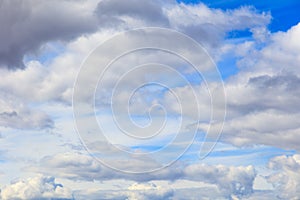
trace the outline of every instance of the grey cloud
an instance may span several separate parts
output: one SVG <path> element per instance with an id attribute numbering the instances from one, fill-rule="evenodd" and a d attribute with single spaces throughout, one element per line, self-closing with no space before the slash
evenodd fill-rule
<path id="1" fill-rule="evenodd" d="M 105 0 L 101 1 L 97 4 L 92 1 L 72 1 L 67 0 L 61 1 L 55 0 L 50 2 L 46 1 L 41 1 L 3 0 L 0 4 L 0 25 L 2 28 L 0 34 L 0 66 L 12 68 L 24 68 L 23 59 L 24 55 L 38 51 L 44 44 L 50 41 L 69 41 L 79 36 L 97 31 L 99 27 L 118 29 L 120 25 L 125 24 L 121 27 L 133 28 L 143 26 L 156 26 L 169 27 L 184 32 L 202 42 L 215 46 L 222 40 L 228 31 L 237 30 L 251 29 L 259 27 L 264 27 L 270 22 L 270 15 L 263 13 L 257 13 L 254 9 L 248 8 L 235 9 L 231 11 L 211 10 L 203 4 L 199 4 L 194 6 L 179 4 L 174 1 L 164 1 L 156 0 L 152 1 L 146 0 L 141 1 L 137 0 L 121 1 L 115 0 Z"/>
<path id="2" fill-rule="evenodd" d="M 139 20 L 143 20 L 151 24 L 157 24 L 166 25 L 168 24 L 168 20 L 164 13 L 162 9 L 163 5 L 162 1 L 156 0 L 151 1 L 147 0 L 129 0 L 125 1 L 113 0 L 104 0 L 99 2 L 97 7 L 96 12 L 100 20 L 100 24 L 114 25 L 124 23 L 122 19 L 123 16 L 128 16 Z"/>
<path id="3" fill-rule="evenodd" d="M 225 196 L 229 198 L 234 195 L 240 198 L 244 196 L 251 195 L 253 192 L 253 183 L 256 176 L 256 172 L 252 166 L 240 167 L 231 167 L 219 165 L 215 166 L 210 166 L 202 164 L 195 164 L 189 166 L 184 169 L 185 177 L 187 177 L 191 180 L 201 181 L 205 180 L 206 183 L 216 184 L 221 191 Z"/>
<path id="4" fill-rule="evenodd" d="M 248 82 L 239 87 L 232 85 L 237 83 L 227 83 L 228 104 L 229 112 L 233 112 L 243 114 L 248 114 L 252 112 L 259 111 L 264 111 L 272 109 L 284 112 L 297 113 L 300 107 L 300 79 L 297 75 L 293 74 L 277 74 L 273 75 L 263 74 L 264 75 L 252 76 L 249 78 Z M 237 101 L 238 92 L 244 95 Z"/>
<path id="5" fill-rule="evenodd" d="M 37 112 L 38 113 L 31 112 L 27 112 L 20 114 L 15 111 L 10 111 L 12 112 L 4 112 L 0 113 L 0 125 L 5 127 L 9 127 L 23 129 L 36 129 L 51 128 L 54 126 L 54 122 L 45 114 Z"/>
<path id="6" fill-rule="evenodd" d="M 101 166 L 99 162 L 89 155 L 78 153 L 64 153 L 45 157 L 41 160 L 42 166 L 38 168 L 30 167 L 27 169 L 30 170 L 37 171 L 41 173 L 51 173 L 52 169 L 58 169 L 55 173 L 57 175 L 74 180 L 83 180 L 87 181 L 100 180 L 123 179 L 133 180 L 143 182 L 155 179 L 159 180 L 164 178 L 171 179 L 176 179 L 182 172 L 175 169 L 164 171 L 159 172 L 154 174 L 129 174 L 116 171 L 102 165 Z M 133 159 L 130 163 L 125 163 L 116 161 L 120 166 L 125 164 L 129 167 L 138 168 L 143 168 L 145 164 L 141 161 Z"/>
<path id="7" fill-rule="evenodd" d="M 6 94 L 8 93 L 0 92 L 1 97 L 0 98 L 0 126 L 1 126 L 20 129 L 37 129 L 52 128 L 54 127 L 54 123 L 52 119 L 46 114 L 44 112 L 33 109 L 25 105 L 13 96 Z"/>
<path id="8" fill-rule="evenodd" d="M 267 75 L 263 75 L 255 77 L 250 77 L 248 84 L 249 87 L 253 87 L 256 91 L 256 95 L 260 94 L 260 99 L 257 100 L 252 107 L 252 111 L 255 107 L 255 103 L 257 108 L 260 108 L 260 110 L 267 109 L 275 109 L 287 112 L 292 113 L 298 112 L 300 105 L 300 79 L 297 75 L 291 74 L 280 74 L 278 75 L 272 75 L 274 76 Z"/>
<path id="9" fill-rule="evenodd" d="M 272 110 L 266 110 L 264 111 L 259 111 L 247 114 L 243 116 L 235 117 L 226 121 L 223 131 L 222 140 L 228 143 L 238 146 L 250 146 L 259 144 L 277 147 L 288 150 L 299 150 L 299 140 L 294 138 L 299 138 L 300 134 L 299 114 L 290 114 Z M 210 127 L 218 126 L 221 124 L 216 123 L 212 123 Z M 205 126 L 200 125 L 200 129 L 204 130 Z"/>
<path id="10" fill-rule="evenodd" d="M 11 1 L 5 0 L 0 2 L 0 24 L 1 28 L 0 37 L 0 67 L 7 67 L 12 69 L 19 68 L 24 68 L 23 58 L 25 54 L 37 52 L 46 42 L 59 40 L 60 41 L 69 41 L 82 35 L 94 32 L 100 27 L 104 27 L 108 24 L 112 24 L 115 30 L 118 24 L 123 21 L 121 16 L 129 16 L 140 20 L 142 24 L 148 23 L 153 24 L 161 24 L 165 25 L 169 22 L 163 11 L 163 5 L 162 1 L 150 1 L 146 0 L 142 1 L 135 0 L 125 1 L 119 1 L 115 0 L 109 1 L 100 1 L 98 5 L 92 1 L 73 1 L 65 0 L 61 1 L 55 0 L 50 2 L 46 1 L 39 1 L 29 0 L 29 1 L 15 0 Z"/>
<path id="11" fill-rule="evenodd" d="M 254 85 L 259 87 L 263 89 L 272 89 L 276 91 L 280 90 L 286 90 L 287 92 L 291 92 L 299 94 L 300 92 L 300 78 L 297 76 L 293 74 L 282 74 L 284 75 L 273 76 L 267 75 L 263 75 L 255 77 L 251 77 L 249 80 L 249 85 Z"/>
<path id="12" fill-rule="evenodd" d="M 4 112 L 0 113 L 0 116 L 5 118 L 16 117 L 18 116 L 16 115 L 18 115 L 16 111 L 13 111 L 9 112 Z"/>
<path id="13" fill-rule="evenodd" d="M 296 35 L 299 35 L 300 27 L 300 23 L 286 32 L 276 33 L 271 35 L 271 39 L 267 45 L 262 49 L 253 47 L 249 54 L 245 56 L 239 64 L 241 68 L 238 74 L 226 81 L 225 86 L 227 101 L 227 116 L 224 126 L 222 140 L 238 146 L 243 146 L 259 144 L 273 146 L 289 150 L 295 150 L 300 151 L 299 147 L 300 125 L 299 119 L 300 99 L 300 76 L 298 64 L 299 54 L 298 50 L 300 43 Z M 205 126 L 201 125 L 201 130 L 205 130 Z M 212 127 L 221 123 L 212 124 Z M 290 48 L 294 46 L 294 51 Z"/>
<path id="14" fill-rule="evenodd" d="M 253 191 L 252 186 L 253 186 L 253 182 L 256 176 L 256 172 L 252 166 L 242 166 L 238 167 L 232 166 L 217 165 L 195 164 L 187 166 L 176 164 L 153 173 L 137 174 L 128 174 L 119 172 L 100 165 L 100 163 L 93 159 L 91 156 L 77 153 L 64 153 L 48 157 L 46 157 L 41 160 L 39 168 L 31 167 L 26 169 L 30 171 L 36 171 L 40 173 L 44 173 L 55 176 L 75 180 L 92 181 L 96 180 L 101 181 L 117 179 L 132 180 L 142 183 L 154 180 L 164 180 L 168 181 L 181 180 L 189 180 L 212 184 L 217 186 L 222 195 L 228 198 L 232 195 L 240 197 L 251 195 Z M 140 162 L 138 166 L 134 166 L 143 168 Z"/>
<path id="15" fill-rule="evenodd" d="M 200 25 L 180 25 L 180 29 L 190 36 L 198 41 L 202 41 L 201 42 L 212 46 L 215 47 L 219 46 L 223 38 L 225 37 L 226 33 L 221 27 L 212 23 L 204 23 Z"/>
<path id="16" fill-rule="evenodd" d="M 0 24 L 1 28 L 0 35 L 0 67 L 17 68 L 24 68 L 23 59 L 24 54 L 36 51 L 46 42 L 54 40 L 58 40 L 67 41 L 72 39 L 83 33 L 88 33 L 96 30 L 97 24 L 92 14 L 88 14 L 82 9 L 78 9 L 79 5 L 85 2 L 67 1 L 40 1 L 4 0 L 0 2 Z"/>

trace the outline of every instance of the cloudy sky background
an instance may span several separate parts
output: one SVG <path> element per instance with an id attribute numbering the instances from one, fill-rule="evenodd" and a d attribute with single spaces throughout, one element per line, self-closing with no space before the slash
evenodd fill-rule
<path id="1" fill-rule="evenodd" d="M 300 67 L 300 31 L 299 2 L 295 0 L 279 1 L 232 1 L 173 1 L 145 0 L 35 1 L 0 1 L 0 146 L 0 198 L 6 199 L 188 199 L 232 199 L 300 199 Z M 198 153 L 203 141 L 203 136 L 210 124 L 213 131 L 222 125 L 222 101 L 217 101 L 214 107 L 217 119 L 210 123 L 209 95 L 204 82 L 181 61 L 166 53 L 151 51 L 137 53 L 115 63 L 104 80 L 104 89 L 110 91 L 118 78 L 131 66 L 152 61 L 169 65 L 186 76 L 191 82 L 200 102 L 201 114 L 199 118 L 193 106 L 190 88 L 171 78 L 166 79 L 160 70 L 152 69 L 146 72 L 158 81 L 164 80 L 180 98 L 182 107 L 185 111 L 183 116 L 185 131 L 181 133 L 189 136 L 191 127 L 197 130 L 197 135 L 193 144 L 179 160 L 168 167 L 152 173 L 133 174 L 123 173 L 101 164 L 90 155 L 83 146 L 77 133 L 73 115 L 72 98 L 74 84 L 82 62 L 100 44 L 119 32 L 142 27 L 157 27 L 173 29 L 188 35 L 203 46 L 216 63 L 223 79 L 227 102 L 226 118 L 220 140 L 209 156 L 200 161 Z M 107 118 L 111 115 L 109 101 L 100 87 L 96 95 L 98 119 L 107 122 L 105 128 L 109 141 L 132 152 L 160 149 L 178 129 L 178 106 L 171 92 L 151 87 L 135 96 L 132 112 L 138 116 L 143 108 L 148 107 L 157 99 L 170 114 L 166 128 L 161 137 L 139 143 L 122 138 Z M 130 158 L 131 162 L 119 162 L 118 157 L 113 159 L 115 166 L 138 171 L 156 166 L 156 161 Z M 132 82 L 139 82 L 140 76 L 132 76 L 122 87 L 122 93 L 118 93 L 114 103 L 121 106 L 126 104 L 123 97 L 129 94 Z M 213 79 L 207 83 L 218 100 L 223 88 Z M 177 155 L 176 149 L 164 151 L 164 156 L 171 158 Z M 89 129 L 90 116 L 85 116 L 81 129 Z M 107 152 L 111 149 L 104 142 L 99 151 Z M 162 113 L 153 111 L 154 116 L 159 120 Z M 218 134 L 213 132 L 207 143 Z M 87 72 L 87 81 L 94 72 Z M 187 144 L 184 136 L 180 146 Z M 123 47 L 130 44 L 125 42 L 118 44 Z M 166 36 L 165 40 L 177 40 Z M 86 94 L 82 93 L 79 97 L 84 99 Z M 197 57 L 192 51 L 187 54 Z M 107 55 L 99 55 L 103 60 Z M 163 157 L 159 162 L 166 162 Z"/>

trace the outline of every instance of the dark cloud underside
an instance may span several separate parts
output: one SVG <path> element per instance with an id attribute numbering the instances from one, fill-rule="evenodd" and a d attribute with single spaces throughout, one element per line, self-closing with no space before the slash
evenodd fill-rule
<path id="1" fill-rule="evenodd" d="M 96 22 L 90 13 L 80 12 L 77 8 L 80 2 L 64 1 L 35 1 L 27 0 L 29 1 L 15 0 L 0 0 L 0 25 L 1 29 L 0 34 L 0 67 L 17 68 L 23 68 L 24 66 L 23 62 L 22 62 L 24 54 L 38 50 L 43 43 L 53 40 L 69 40 L 81 34 L 94 31 L 98 27 Z"/>

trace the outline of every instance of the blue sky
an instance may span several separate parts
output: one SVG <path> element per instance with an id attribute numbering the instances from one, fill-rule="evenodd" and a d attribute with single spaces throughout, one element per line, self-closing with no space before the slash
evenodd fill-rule
<path id="1" fill-rule="evenodd" d="M 300 21 L 299 11 L 300 5 L 299 1 L 295 0 L 278 1 L 278 0 L 273 1 L 271 0 L 260 1 L 256 0 L 245 0 L 241 1 L 237 0 L 214 0 L 216 1 L 204 0 L 200 1 L 196 0 L 184 0 L 178 2 L 183 2 L 187 3 L 196 4 L 201 2 L 207 5 L 212 8 L 231 9 L 237 8 L 243 6 L 252 6 L 261 11 L 271 12 L 273 18 L 272 22 L 269 26 L 270 31 L 274 32 L 279 31 L 286 31 L 292 26 L 296 25 Z"/>
<path id="2" fill-rule="evenodd" d="M 300 199 L 300 193 L 300 125 L 299 121 L 300 113 L 300 38 L 300 2 L 295 0 L 279 1 L 196 0 L 174 1 L 127 0 L 47 1 L 18 3 L 4 0 L 0 10 L 0 53 L 0 199 L 131 199 L 203 199 L 245 200 L 258 199 Z M 202 158 L 203 153 L 210 153 Z"/>

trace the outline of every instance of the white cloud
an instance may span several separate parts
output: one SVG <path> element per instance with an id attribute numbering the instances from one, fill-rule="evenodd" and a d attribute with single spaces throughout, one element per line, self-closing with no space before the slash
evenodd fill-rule
<path id="1" fill-rule="evenodd" d="M 17 181 L 9 185 L 2 188 L 0 196 L 2 197 L 0 198 L 4 200 L 19 199 L 25 200 L 42 199 L 72 199 L 72 195 L 70 190 L 66 188 L 61 184 L 55 182 L 55 178 L 53 177 L 40 176 L 42 175 L 24 180 Z"/>
<path id="2" fill-rule="evenodd" d="M 216 9 L 212 9 L 203 4 L 187 5 L 182 3 L 171 7 L 171 6 L 166 10 L 171 26 L 177 30 L 183 31 L 192 37 L 204 44 L 210 46 L 219 46 L 225 36 L 227 32 L 235 30 L 244 30 L 249 29 L 254 30 L 263 29 L 270 22 L 271 16 L 267 13 L 258 13 L 254 8 L 250 7 L 242 7 L 237 9 L 225 11 L 220 10 Z"/>
<path id="3" fill-rule="evenodd" d="M 0 126 L 19 129 L 36 129 L 53 128 L 54 124 L 53 120 L 45 112 L 29 107 L 21 101 L 16 100 L 15 97 L 6 92 L 1 92 L 0 90 Z"/>
<path id="4" fill-rule="evenodd" d="M 65 100 L 71 97 L 68 91 L 72 88 L 75 77 L 80 64 L 84 58 L 93 48 L 115 33 L 123 29 L 101 29 L 95 33 L 87 35 L 81 35 L 67 45 L 64 53 L 53 59 L 50 64 L 45 67 L 36 62 L 32 62 L 26 63 L 26 69 L 13 72 L 2 71 L 5 75 L 1 86 L 9 89 L 11 93 L 18 93 L 22 98 L 31 99 L 49 100 L 47 99 Z M 201 30 L 208 32 L 204 35 L 214 35 L 215 31 L 207 28 L 207 19 L 210 19 L 210 25 L 217 27 L 221 27 L 221 33 L 217 32 L 218 37 L 225 34 L 225 32 L 237 29 L 244 29 L 265 26 L 269 23 L 270 16 L 263 13 L 261 14 L 251 8 L 246 7 L 226 12 L 221 10 L 211 9 L 202 4 L 192 6 L 190 5 L 178 4 L 174 2 L 164 3 L 160 1 L 154 1 L 150 3 L 154 8 L 146 11 L 151 13 L 164 7 L 161 15 L 173 22 L 170 28 L 188 33 L 183 26 L 187 25 L 192 27 L 191 23 L 198 23 L 193 27 L 197 29 L 193 33 L 200 37 L 195 39 L 202 42 L 208 41 L 208 43 L 216 41 L 216 39 L 208 40 L 201 37 L 202 33 Z M 104 7 L 119 6 L 121 10 L 120 13 L 113 11 L 115 17 L 121 17 L 125 14 L 142 15 L 146 15 L 146 12 L 141 12 L 135 13 L 140 9 L 137 9 L 146 5 L 142 4 L 148 2 L 135 1 L 136 10 L 133 6 L 126 7 L 122 7 L 122 2 L 110 1 L 100 1 L 98 8 Z M 89 16 L 95 3 L 91 2 L 85 3 L 82 9 L 83 16 Z M 67 13 L 76 11 L 80 9 L 77 5 L 69 9 L 69 7 Z M 37 9 L 48 9 L 47 4 L 40 3 Z M 59 12 L 67 7 L 69 2 L 62 2 L 62 6 Z M 25 92 L 34 87 L 36 91 L 31 91 L 30 95 Z M 56 7 L 59 3 L 55 1 L 55 6 L 51 6 L 51 9 Z M 18 79 L 22 84 L 18 84 L 14 81 Z M 134 25 L 128 25 L 132 28 L 137 27 Z M 230 21 L 224 20 L 224 18 L 230 18 Z M 158 16 L 150 14 L 154 18 Z M 65 69 L 63 73 L 61 73 L 62 68 Z M 147 20 L 142 23 L 148 24 Z M 29 16 L 34 19 L 34 16 Z"/>
<path id="5" fill-rule="evenodd" d="M 299 138 L 299 130 L 300 130 L 298 121 L 296 120 L 299 114 L 290 114 L 272 110 L 266 110 L 268 111 L 253 112 L 246 115 L 227 120 L 224 127 L 223 132 L 222 140 L 228 143 L 233 144 L 237 146 L 250 146 L 258 144 L 273 146 L 289 150 L 299 150 L 299 142 L 295 138 Z M 200 127 L 202 129 L 207 129 L 206 124 L 201 124 Z M 213 123 L 212 127 L 216 125 Z"/>
<path id="6" fill-rule="evenodd" d="M 220 194 L 226 197 L 230 197 L 231 195 L 235 195 L 239 197 L 248 196 L 253 193 L 253 185 L 256 174 L 253 166 L 232 166 L 218 165 L 194 164 L 186 166 L 177 164 L 175 164 L 156 172 L 139 174 L 129 174 L 112 170 L 103 166 L 91 157 L 88 155 L 72 153 L 60 154 L 42 159 L 38 168 L 30 167 L 26 169 L 35 172 L 36 171 L 62 178 L 67 178 L 73 180 L 91 181 L 95 180 L 100 181 L 112 180 L 114 179 L 118 180 L 120 179 L 138 181 L 144 184 L 139 185 L 134 185 L 128 189 L 136 191 L 134 195 L 144 194 L 144 189 L 154 186 L 145 184 L 150 181 L 159 180 L 171 181 L 178 180 L 188 180 L 203 183 L 207 183 L 218 188 Z M 156 195 L 170 194 L 169 190 L 164 192 L 152 188 L 149 192 L 157 191 Z M 143 164 L 140 160 L 140 163 L 133 163 L 133 167 L 137 167 L 144 168 Z M 124 165 L 124 163 L 117 163 L 120 165 Z"/>
<path id="7" fill-rule="evenodd" d="M 298 36 L 300 31 L 300 24 L 297 24 L 289 29 L 287 32 L 280 32 L 274 33 L 270 35 L 270 40 L 264 48 L 260 49 L 254 49 L 249 55 L 244 58 L 239 62 L 239 66 L 242 70 L 248 72 L 250 76 L 256 74 L 256 75 L 268 73 L 270 75 L 278 74 L 280 72 L 287 72 L 295 74 L 299 74 L 299 67 L 297 67 L 300 57 L 299 55 L 300 43 Z"/>
<path id="8" fill-rule="evenodd" d="M 189 166 L 185 168 L 185 177 L 190 180 L 194 180 L 201 181 L 217 185 L 219 189 L 225 197 L 230 197 L 231 195 L 235 195 L 239 197 L 250 195 L 253 193 L 253 182 L 256 176 L 256 172 L 252 166 L 240 167 L 232 167 L 224 166 L 220 165 L 212 166 L 201 164 L 195 164 Z"/>
<path id="9" fill-rule="evenodd" d="M 7 42 L 0 51 L 0 64 L 20 65 L 23 55 L 39 48 L 47 41 L 76 39 L 66 45 L 63 53 L 52 58 L 51 62 L 42 64 L 37 61 L 28 61 L 24 70 L 12 70 L 1 69 L 0 125 L 15 128 L 40 128 L 52 126 L 52 121 L 44 112 L 35 110 L 33 104 L 64 103 L 70 105 L 73 85 L 80 64 L 84 58 L 98 44 L 119 31 L 137 27 L 153 25 L 172 28 L 186 33 L 205 45 L 215 55 L 232 50 L 237 46 L 223 46 L 224 38 L 229 31 L 250 29 L 254 38 L 260 42 L 266 42 L 267 46 L 261 49 L 256 49 L 256 41 L 246 42 L 238 45 L 237 56 L 243 56 L 239 63 L 240 71 L 238 75 L 228 80 L 226 84 L 228 103 L 228 119 L 224 131 L 224 141 L 240 146 L 260 143 L 283 148 L 299 150 L 299 124 L 297 120 L 299 116 L 299 75 L 300 49 L 299 36 L 300 24 L 287 31 L 273 34 L 268 41 L 269 31 L 265 28 L 270 21 L 270 15 L 247 7 L 226 11 L 209 8 L 203 4 L 191 5 L 179 4 L 175 1 L 169 2 L 155 1 L 151 2 L 130 0 L 135 4 L 129 6 L 128 2 L 106 1 L 92 3 L 76 3 L 76 7 L 68 8 L 69 1 L 64 1 L 62 8 L 56 1 L 54 6 L 42 3 L 28 16 L 31 20 L 14 23 L 20 28 L 15 37 L 8 37 L 15 41 L 17 36 L 17 47 L 33 40 L 37 42 L 29 48 L 6 57 L 2 56 L 15 51 L 15 47 Z M 224 198 L 236 198 L 248 196 L 253 193 L 253 184 L 256 174 L 253 167 L 236 167 L 220 165 L 215 166 L 211 165 L 196 164 L 189 166 L 172 166 L 154 174 L 131 175 L 118 173 L 102 166 L 90 157 L 83 154 L 66 153 L 42 158 L 40 166 L 31 166 L 26 169 L 72 180 L 91 181 L 95 180 L 122 179 L 143 182 L 135 184 L 123 193 L 120 198 L 145 199 L 164 199 L 174 195 L 173 190 L 145 183 L 151 180 L 190 180 L 212 184 Z M 19 181 L 3 188 L 1 194 L 3 199 L 19 198 L 23 199 L 42 198 L 71 198 L 71 192 L 55 182 L 54 178 L 44 177 L 37 177 L 23 181 Z M 298 157 L 296 156 L 291 159 L 273 159 L 271 168 L 276 165 L 281 171 L 269 177 L 269 181 L 275 184 L 282 183 L 278 188 L 281 196 L 291 198 L 298 194 Z M 42 12 L 49 9 L 53 13 L 55 24 L 65 12 L 70 16 L 80 12 L 78 19 L 68 18 L 63 23 L 70 26 L 56 28 L 49 26 L 21 35 L 23 29 L 28 23 L 37 27 L 50 17 Z M 185 115 L 195 119 L 194 109 L 189 98 L 193 98 L 185 87 L 176 87 L 177 93 L 186 99 L 184 105 L 187 111 Z M 147 53 L 143 62 L 163 60 L 180 71 L 180 64 L 169 57 Z M 197 88 L 201 97 L 202 121 L 208 120 L 209 112 L 206 88 Z M 116 160 L 115 164 L 137 169 L 145 167 L 144 159 L 126 163 Z M 113 81 L 125 71 L 117 67 L 109 76 L 107 84 L 109 90 Z M 174 113 L 179 112 L 173 100 L 168 94 L 164 98 L 169 109 Z M 133 64 L 141 55 L 136 55 L 123 60 L 124 63 Z M 95 32 L 100 23 L 101 27 L 96 33 L 88 35 L 80 34 Z M 51 27 L 51 34 L 44 38 L 41 33 L 48 33 Z M 140 111 L 145 105 L 143 101 L 136 110 Z M 4 32 L 4 37 L 0 34 L 1 40 L 11 33 Z M 83 20 L 84 28 L 76 25 Z M 148 9 L 140 11 L 146 2 Z M 151 71 L 154 77 L 160 71 Z M 117 43 L 116 48 L 127 44 Z M 3 97 L 2 94 L 9 94 L 9 98 Z M 221 89 L 215 86 L 216 93 Z M 215 110 L 219 109 L 217 100 Z M 138 77 L 129 77 L 138 81 Z M 205 122 L 202 128 L 208 128 Z M 185 52 L 194 56 L 193 52 Z M 25 5 L 25 15 L 28 10 Z M 287 191 L 289 196 L 283 196 Z M 14 60 L 7 60 L 11 56 Z M 118 100 L 122 102 L 122 95 Z M 37 16 L 42 16 L 40 21 Z M 153 162 L 153 167 L 158 163 Z M 286 184 L 288 188 L 281 185 Z"/>
<path id="10" fill-rule="evenodd" d="M 299 150 L 299 136 L 300 122 L 295 119 L 299 118 L 300 98 L 300 73 L 298 65 L 300 56 L 298 49 L 300 46 L 300 41 L 296 38 L 300 29 L 300 23 L 286 32 L 281 32 L 272 34 L 269 41 L 266 46 L 260 49 L 256 49 L 255 45 L 250 45 L 250 53 L 241 59 L 239 63 L 240 69 L 239 73 L 229 79 L 225 83 L 225 88 L 227 99 L 227 114 L 222 139 L 227 142 L 239 146 L 261 144 L 273 146 L 291 150 Z M 209 124 L 201 123 L 200 129 L 206 129 Z M 221 125 L 217 121 L 212 127 Z"/>
<path id="11" fill-rule="evenodd" d="M 20 56 L 41 46 L 45 46 L 45 42 L 50 41 L 58 40 L 66 34 L 75 40 L 67 44 L 62 53 L 56 56 L 44 65 L 37 61 L 27 61 L 25 70 L 17 70 L 13 71 L 5 69 L 1 69 L 2 79 L 0 86 L 0 90 L 9 93 L 13 101 L 20 102 L 28 111 L 8 110 L 3 110 L 2 115 L 2 125 L 6 126 L 27 128 L 30 127 L 43 127 L 52 123 L 44 113 L 32 111 L 28 104 L 43 103 L 50 101 L 69 103 L 70 105 L 72 96 L 72 88 L 81 62 L 88 53 L 101 42 L 108 38 L 115 33 L 126 28 L 102 28 L 97 31 L 93 11 L 96 7 L 97 2 L 85 2 L 82 8 L 77 5 L 69 9 L 67 1 L 60 4 L 62 5 L 58 11 L 54 11 L 59 4 L 58 2 L 49 7 L 47 3 L 41 3 L 35 6 L 30 2 L 22 7 L 22 12 L 26 13 L 32 10 L 33 12 L 27 16 L 28 21 L 33 21 L 38 24 L 47 19 L 52 12 L 56 13 L 55 17 L 59 16 L 63 13 L 71 14 L 80 10 L 81 15 L 79 21 L 83 20 L 88 22 L 87 27 L 80 27 L 76 30 L 71 28 L 78 23 L 71 19 L 66 19 L 64 23 L 69 24 L 68 28 L 76 32 L 77 38 L 69 35 L 68 29 L 66 33 L 63 27 L 62 33 L 58 33 L 46 38 L 42 38 L 38 43 L 21 53 L 11 62 L 16 63 L 20 63 Z M 199 35 L 197 40 L 210 43 L 216 41 L 216 38 L 228 31 L 236 29 L 243 29 L 257 27 L 266 26 L 270 20 L 270 16 L 264 13 L 259 13 L 251 8 L 242 8 L 226 12 L 221 10 L 211 9 L 202 4 L 192 6 L 171 2 L 165 3 L 158 1 L 149 3 L 150 9 L 146 12 L 139 12 L 139 8 L 145 6 L 139 1 L 135 3 L 136 8 L 131 6 L 122 6 L 120 2 L 104 1 L 99 3 L 97 9 L 102 9 L 107 8 L 105 16 L 112 14 L 117 18 L 127 25 L 127 28 L 133 28 L 138 26 L 138 24 L 147 24 L 151 21 L 157 24 L 162 18 L 166 20 L 167 27 L 182 31 L 192 36 Z M 40 37 L 45 30 L 32 30 L 32 34 L 27 33 L 23 38 L 18 34 L 18 45 L 23 43 L 22 39 L 33 36 Z M 22 24 L 17 27 L 25 27 L 27 22 L 18 20 L 20 16 L 18 16 L 10 22 L 3 21 L 8 27 L 10 23 Z M 154 60 L 160 61 L 165 60 L 156 54 L 146 56 L 145 61 Z M 139 23 L 133 23 L 129 20 L 129 17 L 143 15 Z M 121 10 L 115 11 L 108 9 L 112 6 L 119 6 Z M 166 63 L 173 65 L 179 60 L 169 59 Z M 210 19 L 209 23 L 215 28 L 211 29 L 207 29 L 207 19 Z M 216 28 L 221 26 L 221 32 L 218 31 L 216 36 L 213 36 Z M 214 37 L 210 40 L 205 39 L 206 35 L 210 35 Z M 96 32 L 89 35 L 80 35 L 85 32 Z M 229 17 L 233 23 L 222 20 Z M 5 6 L 11 7 L 10 3 L 6 2 Z M 196 25 L 192 27 L 191 23 L 197 21 Z M 104 23 L 100 16 L 99 23 Z M 152 12 L 161 14 L 154 16 Z M 50 14 L 45 14 L 45 8 Z M 114 77 L 117 74 L 111 74 L 110 77 Z M 13 49 L 8 41 L 7 45 Z M 160 72 L 153 72 L 154 76 Z M 117 73 L 122 70 L 113 70 Z M 129 60 L 137 60 L 135 57 Z M 2 62 L 6 63 L 9 61 L 5 60 Z M 183 16 L 178 19 L 178 15 Z M 40 20 L 38 16 L 43 16 Z M 114 24 L 114 19 L 110 21 Z M 5 32 L 4 35 L 10 34 Z M 194 31 L 190 31 L 191 27 Z"/>
<path id="12" fill-rule="evenodd" d="M 143 183 L 137 184 L 139 183 L 135 183 L 128 188 L 128 192 L 126 192 L 129 200 L 141 199 L 142 200 L 150 200 L 168 199 L 172 199 L 174 192 L 172 189 L 168 188 L 163 188 L 154 184 L 155 183 Z"/>
<path id="13" fill-rule="evenodd" d="M 299 198 L 300 194 L 300 154 L 296 154 L 292 156 L 279 156 L 274 158 L 270 160 L 269 164 L 269 168 L 275 170 L 275 172 L 269 176 L 267 178 L 268 182 L 272 183 L 275 189 L 274 191 L 279 198 L 295 200 Z"/>

